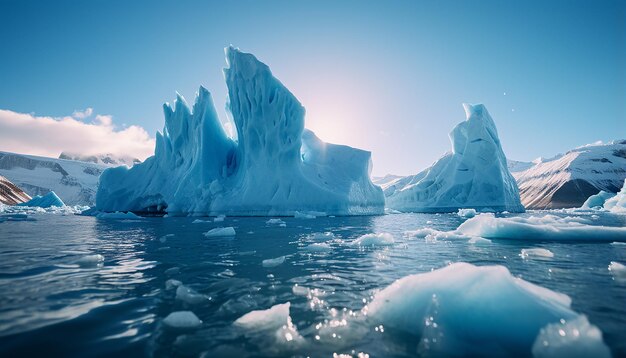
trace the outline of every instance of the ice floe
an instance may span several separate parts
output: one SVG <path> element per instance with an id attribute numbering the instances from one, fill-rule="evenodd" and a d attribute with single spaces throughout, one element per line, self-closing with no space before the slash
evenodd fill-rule
<path id="1" fill-rule="evenodd" d="M 389 246 L 393 245 L 395 241 L 393 236 L 389 233 L 372 233 L 363 235 L 351 242 L 351 246 L 368 247 L 372 247 Z"/>
<path id="2" fill-rule="evenodd" d="M 182 329 L 191 329 L 200 327 L 203 323 L 193 312 L 189 311 L 178 311 L 170 313 L 165 319 L 164 317 L 163 323 L 169 327 L 173 328 Z"/>
<path id="3" fill-rule="evenodd" d="M 625 280 L 626 280 L 626 266 L 618 262 L 612 261 L 608 267 L 608 269 L 613 275 L 616 279 Z"/>
<path id="4" fill-rule="evenodd" d="M 601 358 L 610 358 L 611 354 L 609 348 L 604 344 L 601 331 L 595 326 L 589 323 L 588 319 L 583 314 L 575 319 L 561 322 L 548 324 L 546 327 L 542 328 L 532 347 L 532 353 L 534 358 L 557 358 L 561 357 L 576 358 L 584 358 L 588 357 Z"/>
<path id="5" fill-rule="evenodd" d="M 235 236 L 236 234 L 235 229 L 232 227 L 222 227 L 218 228 L 215 228 L 208 231 L 204 233 L 205 238 L 206 237 L 216 237 Z"/>
<path id="6" fill-rule="evenodd" d="M 314 243 L 309 245 L 302 247 L 302 250 L 307 252 L 310 253 L 326 253 L 332 250 L 331 246 L 327 243 Z"/>
<path id="7" fill-rule="evenodd" d="M 270 259 L 266 259 L 262 261 L 262 266 L 268 268 L 275 267 L 281 265 L 285 262 L 286 258 L 286 256 L 281 256 L 279 257 Z"/>
<path id="8" fill-rule="evenodd" d="M 527 249 L 522 249 L 520 254 L 520 258 L 527 259 L 535 257 L 546 258 L 550 258 L 554 257 L 554 253 L 547 249 L 539 248 L 531 248 Z"/>
<path id="9" fill-rule="evenodd" d="M 462 355 L 467 356 L 501 355 L 505 356 L 530 355 L 532 347 L 542 328 L 550 324 L 577 319 L 579 315 L 570 308 L 571 299 L 567 296 L 516 278 L 504 266 L 476 266 L 466 263 L 455 263 L 443 268 L 425 273 L 406 276 L 396 281 L 375 295 L 371 303 L 362 309 L 374 324 L 382 324 L 386 327 L 402 331 L 420 338 L 418 352 L 442 353 L 448 356 Z"/>
<path id="10" fill-rule="evenodd" d="M 238 318 L 233 324 L 245 330 L 247 335 L 252 336 L 260 335 L 264 340 L 269 337 L 273 337 L 276 344 L 297 344 L 304 341 L 302 337 L 298 332 L 297 329 L 293 324 L 290 315 L 290 301 L 282 304 L 277 304 L 266 310 L 258 310 L 252 311 Z"/>

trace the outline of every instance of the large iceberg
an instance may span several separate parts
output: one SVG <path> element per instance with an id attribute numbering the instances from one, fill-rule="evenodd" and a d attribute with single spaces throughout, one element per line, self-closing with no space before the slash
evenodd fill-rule
<path id="1" fill-rule="evenodd" d="M 292 93 L 275 78 L 267 65 L 259 61 L 252 55 L 230 47 L 225 50 L 228 66 L 224 71 L 228 92 L 227 108 L 232 115 L 237 131 L 237 141 L 227 136 L 215 110 L 210 93 L 204 88 L 200 88 L 192 110 L 179 94 L 173 106 L 164 104 L 165 122 L 163 133 L 157 133 L 155 155 L 131 168 L 121 167 L 108 169 L 102 174 L 95 207 L 101 211 L 164 212 L 171 214 L 215 215 L 294 215 L 295 211 L 304 212 L 314 211 L 337 215 L 383 214 L 384 197 L 380 188 L 372 184 L 369 178 L 371 167 L 371 153 L 346 146 L 325 143 L 304 127 L 305 110 Z"/>
<path id="2" fill-rule="evenodd" d="M 523 212 L 524 208 L 521 203 L 517 185 L 507 166 L 507 161 L 499 140 L 495 124 L 484 105 L 480 104 L 476 105 L 463 104 L 467 119 L 456 126 L 449 135 L 452 145 L 452 152 L 444 155 L 430 167 L 418 174 L 400 179 L 385 189 L 386 204 L 389 208 L 402 211 L 425 212 L 455 212 L 461 208 L 469 208 L 498 211 Z"/>

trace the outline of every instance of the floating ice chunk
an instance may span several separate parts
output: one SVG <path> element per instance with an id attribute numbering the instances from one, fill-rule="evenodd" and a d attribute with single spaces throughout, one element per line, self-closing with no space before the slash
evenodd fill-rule
<path id="1" fill-rule="evenodd" d="M 315 219 L 316 217 L 316 215 L 310 213 L 304 212 L 295 211 L 294 214 L 294 218 L 299 219 Z"/>
<path id="2" fill-rule="evenodd" d="M 30 200 L 26 202 L 17 204 L 17 206 L 34 207 L 46 208 L 55 207 L 61 207 L 65 206 L 64 202 L 58 197 L 54 191 L 50 191 L 50 192 L 42 196 L 37 195 Z"/>
<path id="3" fill-rule="evenodd" d="M 626 242 L 612 242 L 611 245 L 618 246 L 626 246 Z"/>
<path id="4" fill-rule="evenodd" d="M 168 279 L 165 284 L 166 290 L 170 290 L 178 287 L 182 285 L 182 282 L 178 280 L 172 279 Z"/>
<path id="5" fill-rule="evenodd" d="M 274 337 L 277 344 L 296 344 L 303 341 L 302 336 L 298 333 L 297 328 L 293 324 L 290 315 L 290 302 L 281 304 L 277 304 L 266 310 L 256 310 L 248 313 L 237 319 L 234 323 L 237 326 L 242 328 L 247 331 L 247 335 L 260 336 L 266 337 L 269 335 Z"/>
<path id="6" fill-rule="evenodd" d="M 464 218 L 471 218 L 477 215 L 477 211 L 474 209 L 469 208 L 467 209 L 459 209 L 457 213 L 458 216 Z"/>
<path id="7" fill-rule="evenodd" d="M 355 240 L 351 242 L 351 246 L 357 246 L 364 247 L 369 246 L 376 247 L 385 246 L 389 246 L 393 245 L 395 241 L 393 236 L 388 233 L 373 233 L 367 234 L 361 236 Z"/>
<path id="8" fill-rule="evenodd" d="M 194 219 L 196 220 L 192 221 L 192 224 L 198 224 L 208 223 L 212 222 L 208 220 Z"/>
<path id="9" fill-rule="evenodd" d="M 546 258 L 550 258 L 554 257 L 554 253 L 547 249 L 539 248 L 531 248 L 529 249 L 522 249 L 520 255 L 520 257 L 524 259 L 528 259 L 534 257 Z"/>
<path id="10" fill-rule="evenodd" d="M 266 221 L 267 226 L 268 225 L 277 225 L 282 227 L 286 227 L 286 223 L 282 220 L 277 218 L 273 218 Z"/>
<path id="11" fill-rule="evenodd" d="M 216 228 L 212 229 L 207 232 L 203 233 L 205 237 L 218 237 L 231 236 L 235 236 L 236 234 L 235 229 L 232 227 L 219 227 L 221 228 Z"/>
<path id="12" fill-rule="evenodd" d="M 93 267 L 102 266 L 104 262 L 104 256 L 100 254 L 95 254 L 91 255 L 87 255 L 82 257 L 76 261 L 76 265 L 77 264 L 82 267 Z"/>
<path id="13" fill-rule="evenodd" d="M 440 240 L 470 240 L 475 237 L 470 236 L 454 231 L 441 231 L 429 228 L 420 229 L 411 231 L 405 231 L 404 236 L 408 238 L 424 238 L 428 242 L 436 242 Z"/>
<path id="14" fill-rule="evenodd" d="M 611 354 L 609 349 L 604 343 L 602 337 L 602 332 L 595 326 L 589 323 L 586 316 L 582 315 L 572 320 L 549 324 L 541 330 L 532 347 L 532 353 L 534 358 L 556 358 L 560 357 L 577 358 L 589 357 L 600 358 L 610 358 Z"/>
<path id="15" fill-rule="evenodd" d="M 177 311 L 169 314 L 163 321 L 164 324 L 172 328 L 183 329 L 191 329 L 200 327 L 203 323 L 193 312 L 189 311 Z"/>
<path id="16" fill-rule="evenodd" d="M 582 240 L 605 241 L 626 241 L 626 227 L 615 227 L 588 225 L 581 223 L 585 219 L 573 218 L 561 218 L 554 215 L 546 215 L 542 217 L 526 217 L 497 218 L 492 214 L 481 214 L 462 223 L 456 231 L 462 234 L 492 239 L 548 240 Z"/>
<path id="17" fill-rule="evenodd" d="M 563 319 L 570 320 L 578 316 L 570 307 L 570 297 L 513 277 L 505 266 L 476 266 L 466 263 L 455 263 L 441 269 L 421 274 L 410 275 L 400 279 L 376 294 L 371 303 L 363 309 L 375 324 L 381 323 L 420 338 L 420 349 L 442 352 L 447 356 L 487 356 L 497 352 L 504 356 L 529 355 L 533 344 L 541 328 Z"/>
<path id="18" fill-rule="evenodd" d="M 270 259 L 266 259 L 262 261 L 262 266 L 268 268 L 275 267 L 281 265 L 285 262 L 286 256 L 281 256 L 279 257 Z"/>
<path id="19" fill-rule="evenodd" d="M 612 261 L 608 267 L 608 270 L 612 273 L 615 278 L 622 280 L 626 280 L 626 266 L 618 262 Z"/>
<path id="20" fill-rule="evenodd" d="M 224 215 L 219 215 L 212 220 L 215 222 L 222 222 L 224 221 L 226 216 Z"/>
<path id="21" fill-rule="evenodd" d="M 292 291 L 294 295 L 301 296 L 308 296 L 310 291 L 309 288 L 302 286 L 298 286 L 300 285 L 296 284 L 292 287 Z"/>
<path id="22" fill-rule="evenodd" d="M 323 241 L 332 240 L 336 238 L 336 236 L 331 232 L 317 232 L 319 233 L 314 233 L 310 234 L 307 238 L 311 240 L 318 241 Z"/>
<path id="23" fill-rule="evenodd" d="M 607 199 L 609 199 L 615 196 L 616 194 L 603 191 L 600 191 L 599 193 L 591 196 L 584 202 L 581 208 L 585 209 L 598 208 L 596 207 L 602 208 L 604 205 Z"/>
<path id="24" fill-rule="evenodd" d="M 313 243 L 302 248 L 302 250 L 311 253 L 326 253 L 332 250 L 331 246 L 327 243 Z"/>
<path id="25" fill-rule="evenodd" d="M 104 219 L 142 219 L 141 217 L 131 212 L 125 212 L 127 213 L 117 211 L 116 212 L 108 213 L 100 213 L 96 215 L 97 218 Z"/>
<path id="26" fill-rule="evenodd" d="M 192 289 L 182 284 L 177 287 L 176 294 L 176 299 L 186 303 L 190 305 L 197 305 L 206 303 L 210 301 L 210 297 L 199 293 Z"/>

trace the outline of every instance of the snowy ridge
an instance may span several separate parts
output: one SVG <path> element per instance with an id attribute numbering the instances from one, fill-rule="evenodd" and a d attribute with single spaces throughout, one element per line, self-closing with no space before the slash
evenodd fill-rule
<path id="1" fill-rule="evenodd" d="M 114 166 L 125 165 L 131 168 L 133 165 L 141 162 L 139 159 L 128 156 L 118 156 L 110 153 L 93 155 L 85 155 L 67 152 L 63 152 L 59 155 L 59 159 L 63 159 L 86 162 L 97 164 L 110 167 L 110 166 Z"/>
<path id="2" fill-rule="evenodd" d="M 14 205 L 25 202 L 30 201 L 31 197 L 6 178 L 0 175 L 0 203 L 7 205 Z"/>
<path id="3" fill-rule="evenodd" d="M 228 66 L 224 71 L 229 97 L 227 106 L 231 113 L 237 130 L 237 142 L 227 137 L 217 115 L 209 92 L 201 86 L 192 111 L 180 94 L 173 107 L 164 105 L 165 123 L 163 133 L 157 133 L 155 155 L 130 169 L 123 167 L 108 169 L 102 175 L 96 205 L 98 210 L 105 211 L 167 212 L 173 214 L 218 215 L 293 215 L 297 211 L 304 212 L 315 211 L 339 215 L 378 214 L 383 212 L 384 198 L 381 190 L 369 181 L 371 157 L 369 152 L 344 146 L 324 143 L 310 131 L 304 129 L 304 108 L 293 95 L 273 76 L 268 66 L 257 60 L 254 56 L 230 47 L 225 50 Z"/>
<path id="4" fill-rule="evenodd" d="M 449 135 L 452 145 L 452 152 L 446 154 L 425 170 L 415 175 L 387 182 L 385 190 L 386 204 L 389 208 L 402 211 L 429 212 L 454 212 L 461 208 L 489 209 L 497 211 L 522 212 L 524 208 L 521 204 L 516 183 L 507 166 L 506 158 L 500 144 L 495 123 L 484 106 L 464 104 L 467 119 L 456 126 Z"/>
<path id="5" fill-rule="evenodd" d="M 576 207 L 580 207 L 590 195 L 596 194 L 601 190 L 614 193 L 620 190 L 626 176 L 626 140 L 617 140 L 606 144 L 597 143 L 580 147 L 548 160 L 542 159 L 537 159 L 529 169 L 513 172 L 519 187 L 522 202 L 528 209 L 546 209 Z"/>
<path id="6" fill-rule="evenodd" d="M 4 152 L 0 152 L 0 175 L 4 176 L 29 195 L 33 197 L 39 195 L 45 195 L 53 191 L 68 205 L 83 205 L 90 206 L 94 205 L 99 176 L 106 167 L 101 165 L 83 162 Z"/>

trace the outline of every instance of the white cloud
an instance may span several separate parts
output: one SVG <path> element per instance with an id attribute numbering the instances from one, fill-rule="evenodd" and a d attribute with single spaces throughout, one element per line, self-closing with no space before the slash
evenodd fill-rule
<path id="1" fill-rule="evenodd" d="M 93 108 L 89 107 L 84 110 L 75 110 L 71 116 L 77 119 L 84 119 L 91 116 L 93 113 Z"/>
<path id="2" fill-rule="evenodd" d="M 135 157 L 142 160 L 154 153 L 155 141 L 142 127 L 133 125 L 119 130 L 113 125 L 112 117 L 107 115 L 97 115 L 93 123 L 86 123 L 77 119 L 76 112 L 71 116 L 57 118 L 20 113 L 7 110 L 0 110 L 0 150 L 19 153 L 45 156 L 56 157 L 63 151 L 88 155 L 108 153 L 121 156 L 125 155 Z M 91 107 L 79 113 L 85 114 L 89 111 L 89 116 L 93 113 Z"/>

